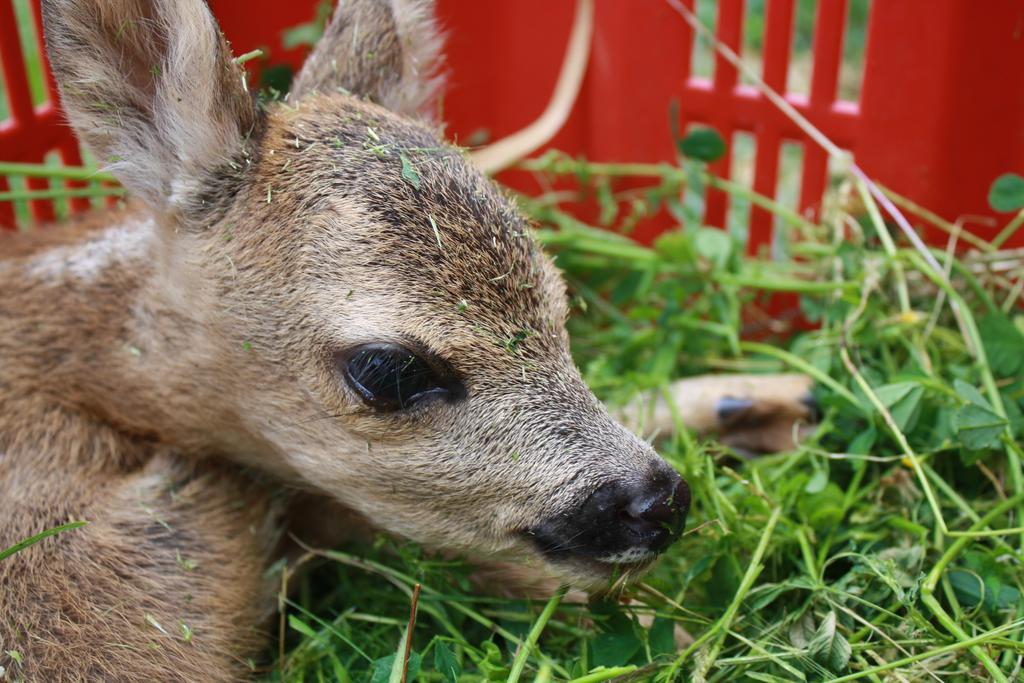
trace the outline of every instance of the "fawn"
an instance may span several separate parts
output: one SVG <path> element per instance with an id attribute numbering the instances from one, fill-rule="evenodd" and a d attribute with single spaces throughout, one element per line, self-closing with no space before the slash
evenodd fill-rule
<path id="1" fill-rule="evenodd" d="M 83 143 L 118 176 L 133 197 L 126 207 L 76 218 L 67 227 L 6 236 L 0 246 L 0 548 L 72 518 L 91 522 L 83 528 L 47 539 L 0 562 L 0 651 L 17 650 L 22 663 L 0 660 L 15 680 L 237 680 L 261 639 L 259 626 L 273 607 L 263 574 L 288 524 L 289 488 L 329 497 L 376 527 L 440 550 L 525 562 L 583 588 L 599 587 L 612 576 L 638 573 L 680 535 L 690 502 L 687 485 L 648 445 L 614 420 L 583 383 L 568 353 L 565 284 L 512 203 L 418 115 L 437 90 L 440 39 L 430 3 L 424 0 L 348 0 L 342 3 L 284 102 L 258 106 L 203 0 L 43 0 L 46 44 L 67 115 Z M 712 423 L 716 401 L 736 388 L 690 392 L 681 384 L 676 394 Z M 807 385 L 798 379 L 779 404 L 797 408 Z M 740 397 L 721 416 L 731 419 L 758 402 Z"/>

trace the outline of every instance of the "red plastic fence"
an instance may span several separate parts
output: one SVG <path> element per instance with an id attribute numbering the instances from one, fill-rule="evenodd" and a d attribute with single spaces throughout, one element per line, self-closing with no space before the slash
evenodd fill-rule
<path id="1" fill-rule="evenodd" d="M 992 179 L 1006 171 L 1024 172 L 1024 1 L 1015 0 L 872 0 L 859 102 L 840 101 L 836 96 L 849 0 L 819 0 L 816 4 L 809 95 L 787 92 L 787 99 L 839 145 L 852 151 L 863 168 L 876 179 L 950 220 L 967 217 L 968 227 L 984 235 L 995 234 L 985 196 Z M 752 186 L 763 195 L 777 196 L 781 146 L 788 141 L 803 147 L 799 206 L 815 211 L 827 184 L 827 157 L 752 87 L 742 84 L 734 68 L 717 56 L 710 80 L 693 74 L 693 33 L 663 0 L 597 0 L 591 59 L 578 104 L 551 146 L 599 161 L 673 161 L 675 153 L 668 126 L 669 102 L 679 100 L 683 126 L 697 122 L 714 126 L 730 141 L 738 131 L 752 134 L 756 143 Z M 574 11 L 573 0 L 438 0 L 440 16 L 448 31 L 449 88 L 444 99 L 444 117 L 453 138 L 467 142 L 482 130 L 493 140 L 525 126 L 543 111 L 557 76 Z M 56 149 L 66 163 L 79 163 L 77 147 L 53 104 L 32 108 L 11 0 L 0 0 L 0 56 L 13 118 L 0 124 L 0 159 L 37 162 Z M 272 63 L 300 64 L 303 51 L 281 48 L 281 30 L 312 18 L 318 0 L 248 0 L 209 0 L 237 53 L 268 46 Z M 786 93 L 793 41 L 796 0 L 766 0 L 762 77 L 775 88 Z M 716 34 L 730 47 L 741 49 L 745 0 L 717 0 Z M 771 242 L 772 216 L 755 208 L 751 213 L 750 250 Z M 715 192 L 709 197 L 706 221 L 723 226 L 729 197 Z M 34 218 L 46 220 L 53 215 L 48 201 L 31 203 Z M 526 189 L 536 187 L 530 177 L 513 171 L 504 179 Z M 635 237 L 645 241 L 664 226 L 655 222 L 640 228 Z M 0 202 L 0 223 L 13 225 L 11 206 Z M 730 158 L 715 163 L 717 173 L 729 175 Z M 29 188 L 45 188 L 45 182 L 30 181 Z M 0 193 L 8 187 L 0 176 Z"/>

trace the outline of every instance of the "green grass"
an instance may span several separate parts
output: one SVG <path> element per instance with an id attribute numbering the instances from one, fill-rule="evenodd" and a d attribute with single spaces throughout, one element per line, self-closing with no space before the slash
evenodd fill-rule
<path id="1" fill-rule="evenodd" d="M 558 606 L 489 597 L 470 584 L 471 566 L 431 558 L 410 544 L 387 541 L 320 559 L 314 573 L 301 580 L 283 632 L 284 658 L 272 663 L 265 680 L 387 680 L 408 616 L 412 584 L 424 584 L 412 646 L 412 668 L 420 681 L 508 680 L 516 662 L 523 667 L 522 679 L 570 681 L 1014 680 L 1024 651 L 1021 456 L 1024 326 L 1012 284 L 988 273 L 977 256 L 955 262 L 951 287 L 928 271 L 921 257 L 864 216 L 851 221 L 856 231 L 839 240 L 832 223 L 812 224 L 781 210 L 797 261 L 764 262 L 744 257 L 740 241 L 690 220 L 700 210 L 702 166 L 689 161 L 680 169 L 580 162 L 554 155 L 525 166 L 559 177 L 570 176 L 604 198 L 608 223 L 628 222 L 630 210 L 650 214 L 667 203 L 685 226 L 664 235 L 648 249 L 563 214 L 556 203 L 564 194 L 521 200 L 570 283 L 576 309 L 569 323 L 575 356 L 593 390 L 612 404 L 664 386 L 671 378 L 712 371 L 806 371 L 816 376 L 823 419 L 813 436 L 796 451 L 744 461 L 713 440 L 700 440 L 684 431 L 657 443 L 661 454 L 688 477 L 695 495 L 689 534 L 669 550 L 643 584 L 627 590 L 630 607 L 620 601 Z M 791 293 L 798 311 L 819 327 L 766 334 L 757 312 L 779 291 Z M 641 204 L 610 205 L 619 178 L 655 174 Z M 522 640 L 541 631 L 535 650 L 516 658 Z M 693 637 L 682 649 L 672 641 L 675 628 Z M 733 190 L 748 201 L 764 201 L 739 187 Z M 689 180 L 684 202 L 674 199 Z M 461 674 L 449 676 L 452 657 Z"/>

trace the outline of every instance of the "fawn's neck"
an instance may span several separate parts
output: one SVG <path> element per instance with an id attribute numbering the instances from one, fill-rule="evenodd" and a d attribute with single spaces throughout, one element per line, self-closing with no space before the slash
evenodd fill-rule
<path id="1" fill-rule="evenodd" d="M 208 318 L 216 304 L 200 282 L 189 281 L 188 292 L 178 284 L 188 279 L 168 276 L 174 246 L 152 216 L 140 209 L 98 215 L 92 221 L 107 220 L 105 225 L 70 230 L 66 240 L 54 240 L 53 235 L 41 235 L 37 249 L 12 249 L 16 257 L 10 259 L 0 241 L 0 291 L 6 292 L 0 303 L 0 318 L 11 321 L 0 329 L 0 405 L 14 407 L 20 397 L 44 395 L 53 401 L 90 414 L 124 432 L 146 436 L 193 453 L 227 453 L 241 460 L 258 457 L 261 446 L 247 438 L 219 380 L 227 376 L 216 351 L 216 330 Z"/>

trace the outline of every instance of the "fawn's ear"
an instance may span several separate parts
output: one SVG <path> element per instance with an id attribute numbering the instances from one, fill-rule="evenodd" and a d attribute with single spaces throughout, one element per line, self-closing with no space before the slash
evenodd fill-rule
<path id="1" fill-rule="evenodd" d="M 295 101 L 312 92 L 330 93 L 341 89 L 366 98 L 396 112 L 409 115 L 422 112 L 442 83 L 438 73 L 442 40 L 435 17 L 433 0 L 340 0 L 323 36 L 295 79 L 288 99 Z"/>
<path id="2" fill-rule="evenodd" d="M 229 48 L 204 0 L 42 0 L 47 50 L 67 115 L 80 138 L 103 165 L 113 171 L 126 187 L 156 209 L 177 214 L 183 221 L 200 220 L 204 207 L 232 190 L 230 179 L 237 178 L 247 159 L 247 142 L 261 116 L 244 83 L 242 68 L 233 61 Z"/>

